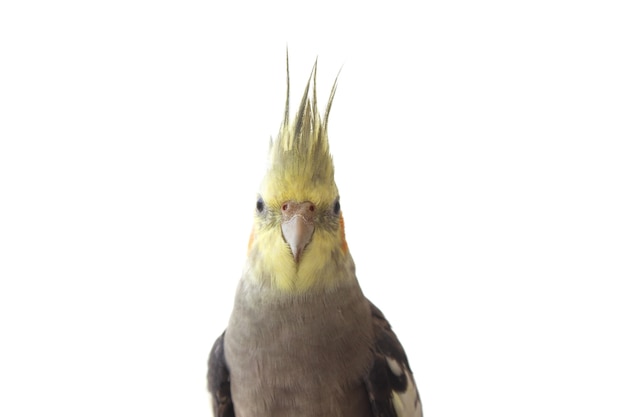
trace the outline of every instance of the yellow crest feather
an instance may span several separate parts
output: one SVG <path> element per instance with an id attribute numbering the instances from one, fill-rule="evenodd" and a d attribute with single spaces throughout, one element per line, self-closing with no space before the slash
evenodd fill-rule
<path id="1" fill-rule="evenodd" d="M 301 201 L 310 200 L 317 203 L 331 201 L 336 198 L 337 190 L 334 180 L 334 168 L 332 158 L 329 151 L 328 136 L 328 118 L 337 85 L 337 78 L 333 85 L 323 119 L 319 113 L 317 103 L 316 80 L 317 60 L 314 65 L 297 112 L 293 120 L 289 121 L 289 67 L 287 58 L 287 96 L 285 110 L 285 116 L 277 138 L 270 142 L 268 169 L 262 185 L 262 194 L 266 199 L 275 201 L 279 203 L 287 199 L 293 199 Z M 310 87 L 311 77 L 313 81 L 312 98 L 310 96 Z"/>
<path id="2" fill-rule="evenodd" d="M 318 111 L 316 85 L 317 60 L 314 65 L 296 114 L 292 121 L 289 116 L 289 63 L 287 57 L 287 94 L 284 117 L 277 138 L 270 142 L 268 169 L 261 185 L 260 195 L 267 208 L 261 215 L 257 214 L 248 254 L 248 274 L 258 282 L 286 292 L 299 293 L 315 288 L 333 288 L 345 279 L 354 279 L 354 267 L 345 242 L 341 217 L 332 211 L 338 197 L 338 191 L 334 179 L 334 168 L 328 141 L 328 117 L 336 90 L 338 75 L 333 85 L 323 118 Z M 281 217 L 281 207 L 285 201 L 309 201 L 314 203 L 320 215 L 316 221 L 315 231 L 299 263 L 295 262 L 289 246 L 283 238 L 280 225 Z M 311 90 L 311 78 L 314 82 Z"/>

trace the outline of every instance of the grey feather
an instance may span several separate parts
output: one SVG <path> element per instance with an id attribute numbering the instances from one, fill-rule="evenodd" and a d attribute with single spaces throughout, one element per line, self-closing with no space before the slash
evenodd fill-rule
<path id="1" fill-rule="evenodd" d="M 209 356 L 207 380 L 208 384 L 208 389 L 211 394 L 213 413 L 215 417 L 235 417 L 231 395 L 229 371 L 226 364 L 224 356 L 224 333 L 223 333 L 215 342 Z"/>
<path id="2" fill-rule="evenodd" d="M 217 405 L 215 417 L 227 417 L 233 403 L 236 417 L 322 416 L 327 417 L 422 417 L 421 403 L 404 350 L 383 314 L 364 297 L 356 281 L 353 286 L 302 296 L 275 297 L 268 294 L 266 289 L 242 282 L 239 287 L 232 316 L 227 332 L 218 339 L 215 346 L 224 346 L 224 360 L 220 360 L 221 350 L 214 347 L 210 363 L 218 370 L 208 375 L 223 377 L 221 381 L 208 381 Z M 398 409 L 398 401 L 411 398 L 403 410 Z M 232 397 L 224 399 L 224 393 L 232 393 Z"/>

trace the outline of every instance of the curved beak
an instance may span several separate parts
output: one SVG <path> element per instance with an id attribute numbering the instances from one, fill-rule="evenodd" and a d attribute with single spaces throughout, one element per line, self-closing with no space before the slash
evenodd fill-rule
<path id="1" fill-rule="evenodd" d="M 311 240 L 314 230 L 315 205 L 310 202 L 295 202 L 289 201 L 282 204 L 282 217 L 281 226 L 283 238 L 289 246 L 296 263 L 298 263 L 305 248 Z"/>

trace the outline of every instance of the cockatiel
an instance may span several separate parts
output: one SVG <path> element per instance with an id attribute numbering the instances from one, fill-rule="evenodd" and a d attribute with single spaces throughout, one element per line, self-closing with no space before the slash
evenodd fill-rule
<path id="1" fill-rule="evenodd" d="M 268 170 L 261 184 L 256 204 L 253 229 L 249 241 L 247 260 L 237 290 L 233 309 L 227 329 L 216 341 L 209 356 L 208 386 L 215 416 L 260 417 L 422 417 L 421 402 L 405 352 L 384 316 L 362 293 L 355 274 L 355 266 L 344 235 L 344 224 L 327 137 L 328 116 L 336 90 L 337 79 L 333 85 L 323 119 L 317 109 L 316 79 L 317 61 L 314 66 L 294 120 L 289 120 L 289 66 L 287 60 L 287 100 L 283 122 L 277 138 L 270 143 Z M 312 101 L 308 90 L 313 78 Z"/>

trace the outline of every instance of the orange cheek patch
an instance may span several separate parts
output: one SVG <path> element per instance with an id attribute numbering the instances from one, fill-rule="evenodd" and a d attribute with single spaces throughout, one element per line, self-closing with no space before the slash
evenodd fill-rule
<path id="1" fill-rule="evenodd" d="M 345 229 L 343 216 L 341 213 L 340 218 L 340 226 L 341 246 L 342 251 L 345 255 L 346 251 L 347 253 L 348 247 L 345 236 Z"/>

